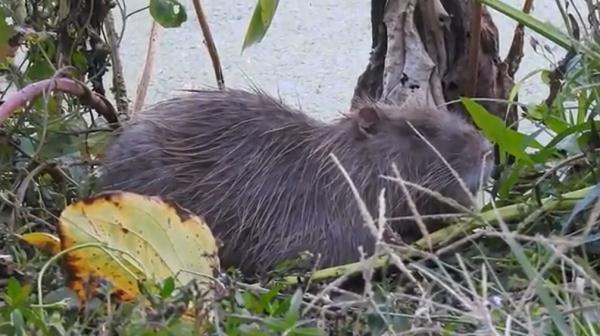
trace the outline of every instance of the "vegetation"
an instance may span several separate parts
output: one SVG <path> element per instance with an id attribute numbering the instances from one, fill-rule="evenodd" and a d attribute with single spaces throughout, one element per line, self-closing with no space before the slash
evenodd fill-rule
<path id="1" fill-rule="evenodd" d="M 487 191 L 491 196 L 481 211 L 460 216 L 451 227 L 437 232 L 411 246 L 396 246 L 380 241 L 378 254 L 355 264 L 297 274 L 285 267 L 255 284 L 243 283 L 234 271 L 217 275 L 211 298 L 206 300 L 205 285 L 195 281 L 181 286 L 168 271 L 158 283 L 139 277 L 134 300 L 117 300 L 127 296 L 106 279 L 92 279 L 95 283 L 80 282 L 77 293 L 68 277 L 87 275 L 65 266 L 76 257 L 87 258 L 85 247 L 103 248 L 99 243 L 78 246 L 76 241 L 88 239 L 74 233 L 85 224 L 61 225 L 81 200 L 93 196 L 99 156 L 117 125 L 128 118 L 129 102 L 119 67 L 118 46 L 122 37 L 115 31 L 110 9 L 114 4 L 126 18 L 129 14 L 119 1 L 46 1 L 10 0 L 0 3 L 0 100 L 0 113 L 0 334 L 17 335 L 116 334 L 133 335 L 208 333 L 231 335 L 270 335 L 373 334 L 596 335 L 600 333 L 600 184 L 599 180 L 600 124 L 600 8 L 592 1 L 586 1 L 588 8 L 566 7 L 556 1 L 568 29 L 562 32 L 497 0 L 483 1 L 567 50 L 566 57 L 550 69 L 541 68 L 529 76 L 542 76 L 550 91 L 548 99 L 528 106 L 515 101 L 521 83 L 516 83 L 510 99 L 520 109 L 523 121 L 534 125 L 532 135 L 516 131 L 473 99 L 462 98 L 463 105 L 484 134 L 498 145 L 501 159 L 497 177 Z M 260 1 L 252 17 L 243 49 L 261 41 L 276 11 L 278 1 Z M 176 0 L 150 0 L 147 10 L 162 27 L 177 27 L 189 17 Z M 398 275 L 368 282 L 363 294 L 342 291 L 339 287 L 350 271 L 369 279 L 374 269 L 391 263 L 401 270 Z M 112 89 L 106 90 L 102 80 L 111 64 L 114 75 Z M 122 197 L 124 207 L 149 206 L 135 197 Z M 206 37 L 209 33 L 199 1 L 195 1 L 195 9 Z M 122 217 L 132 231 L 138 217 Z M 222 72 L 215 62 L 217 81 L 222 84 Z M 112 94 L 115 108 L 103 98 Z M 208 42 L 210 55 L 217 55 Z M 66 237 L 77 237 L 68 245 Z"/>

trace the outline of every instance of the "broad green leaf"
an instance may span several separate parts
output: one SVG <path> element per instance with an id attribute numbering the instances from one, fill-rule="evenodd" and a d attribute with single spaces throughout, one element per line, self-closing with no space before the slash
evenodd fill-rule
<path id="1" fill-rule="evenodd" d="M 185 9 L 181 4 L 181 3 L 175 0 L 150 0 L 150 4 L 149 9 L 152 16 L 162 27 L 169 28 L 178 27 L 187 20 L 187 15 Z"/>
<path id="2" fill-rule="evenodd" d="M 260 42 L 264 37 L 269 28 L 277 8 L 279 0 L 258 0 L 257 4 L 246 32 L 242 50 L 243 51 L 250 46 Z"/>
<path id="3" fill-rule="evenodd" d="M 496 116 L 486 111 L 484 107 L 470 99 L 466 98 L 461 98 L 462 101 L 474 122 L 482 131 L 488 139 L 499 145 L 500 149 L 529 164 L 533 164 L 534 160 L 524 151 L 528 147 L 538 148 L 540 149 L 544 147 L 534 139 L 531 139 L 526 135 L 512 129 L 508 128 L 502 120 Z"/>
<path id="4" fill-rule="evenodd" d="M 511 6 L 500 0 L 480 0 L 485 4 L 503 14 L 522 24 L 528 28 L 534 31 L 565 49 L 570 49 L 572 45 L 569 36 L 563 33 L 553 26 L 545 23 L 539 20 L 517 8 Z"/>
<path id="5" fill-rule="evenodd" d="M 86 297 L 89 279 L 103 278 L 109 281 L 116 290 L 116 297 L 122 300 L 128 300 L 136 298 L 140 292 L 137 283 L 147 281 L 158 283 L 170 277 L 174 277 L 178 285 L 184 285 L 196 278 L 200 284 L 213 277 L 219 266 L 216 241 L 207 225 L 198 217 L 180 208 L 175 203 L 167 203 L 156 197 L 148 197 L 132 193 L 114 192 L 99 194 L 91 198 L 74 203 L 64 209 L 60 217 L 58 228 L 62 250 L 86 243 L 98 243 L 108 248 L 104 250 L 98 246 L 91 246 L 67 252 L 65 256 L 65 268 L 69 281 L 69 285 L 82 299 Z"/>

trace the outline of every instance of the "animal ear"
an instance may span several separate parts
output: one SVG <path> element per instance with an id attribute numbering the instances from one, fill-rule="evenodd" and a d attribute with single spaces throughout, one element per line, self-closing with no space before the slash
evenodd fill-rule
<path id="1" fill-rule="evenodd" d="M 379 123 L 380 119 L 379 112 L 375 108 L 371 106 L 361 107 L 357 114 L 357 118 L 358 126 L 361 131 L 365 133 L 372 134 L 375 130 L 375 126 Z"/>

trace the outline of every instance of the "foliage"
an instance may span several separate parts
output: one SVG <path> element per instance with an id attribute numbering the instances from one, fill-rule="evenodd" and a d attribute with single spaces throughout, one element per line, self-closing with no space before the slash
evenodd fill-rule
<path id="1" fill-rule="evenodd" d="M 256 43 L 260 42 L 264 37 L 271 24 L 279 2 L 279 0 L 258 0 L 258 1 L 253 14 L 249 25 L 247 31 L 242 49 L 243 50 Z"/>
<path id="2" fill-rule="evenodd" d="M 150 0 L 150 5 L 149 7 L 150 13 L 155 20 L 164 27 L 169 28 L 178 27 L 187 20 L 187 16 L 186 12 L 183 7 L 178 1 L 172 0 Z"/>
<path id="3" fill-rule="evenodd" d="M 600 30 L 598 23 L 579 22 L 569 15 L 569 33 L 561 32 L 496 0 L 484 0 L 488 5 L 512 17 L 568 51 L 566 58 L 553 68 L 538 71 L 550 89 L 548 100 L 527 106 L 520 104 L 524 119 L 536 129 L 531 134 L 507 128 L 473 99 L 462 99 L 474 122 L 502 151 L 498 177 L 488 191 L 494 197 L 479 213 L 462 216 L 455 225 L 433 234 L 431 249 L 424 239 L 410 248 L 382 243 L 382 255 L 353 265 L 354 272 L 370 274 L 370 262 L 395 265 L 402 271 L 368 283 L 363 294 L 341 292 L 337 278 L 352 267 L 294 273 L 284 269 L 246 285 L 233 269 L 217 277 L 210 313 L 198 308 L 204 300 L 201 282 L 177 283 L 175 271 L 138 282 L 125 302 L 113 295 L 121 283 L 89 278 L 81 286 L 95 286 L 94 294 L 85 295 L 85 300 L 68 286 L 69 269 L 62 266 L 78 258 L 87 274 L 105 275 L 122 272 L 113 264 L 101 264 L 110 258 L 89 258 L 84 247 L 74 243 L 57 247 L 55 226 L 71 228 L 59 233 L 62 245 L 80 228 L 103 227 L 112 238 L 98 234 L 74 239 L 80 243 L 98 238 L 126 251 L 131 247 L 117 240 L 133 237 L 111 227 L 93 224 L 84 219 L 116 215 L 130 234 L 146 217 L 125 215 L 102 200 L 84 204 L 93 193 L 99 158 L 112 133 L 103 117 L 71 95 L 51 94 L 38 98 L 0 126 L 0 333 L 11 335 L 37 334 L 50 335 L 113 333 L 128 335 L 157 335 L 202 333 L 234 335 L 320 335 L 330 333 L 379 334 L 408 331 L 447 335 L 460 333 L 499 334 L 595 335 L 600 331 L 598 304 L 600 253 L 598 157 L 600 138 L 598 131 L 600 51 L 592 33 Z M 104 39 L 102 23 L 112 1 L 97 1 L 92 9 L 87 1 L 20 6 L 27 1 L 10 0 L 0 6 L 0 66 L 2 97 L 37 81 L 66 73 L 90 86 L 95 93 L 106 94 L 102 80 L 111 64 L 114 41 Z M 242 50 L 261 41 L 270 26 L 279 1 L 258 1 L 251 18 Z M 177 0 L 149 0 L 148 13 L 162 26 L 175 29 L 188 19 L 184 8 Z M 159 210 L 156 231 L 171 221 L 187 231 L 204 227 Z M 12 56 L 15 43 L 21 45 L 23 62 Z M 147 204 L 131 195 L 129 206 Z M 163 258 L 176 251 L 155 250 Z M 85 215 L 74 221 L 63 221 L 85 211 Z M 516 159 L 511 165 L 507 160 L 510 154 Z M 139 236 L 157 238 L 151 232 Z"/>

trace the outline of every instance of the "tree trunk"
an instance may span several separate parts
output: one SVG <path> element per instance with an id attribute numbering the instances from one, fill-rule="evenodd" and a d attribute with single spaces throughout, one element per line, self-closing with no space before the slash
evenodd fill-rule
<path id="1" fill-rule="evenodd" d="M 372 48 L 369 63 L 363 74 L 359 77 L 352 102 L 353 107 L 360 99 L 381 100 L 397 104 L 424 104 L 466 113 L 460 103 L 448 103 L 464 96 L 505 100 L 514 83 L 508 72 L 507 63 L 500 61 L 499 52 L 498 31 L 489 13 L 484 7 L 481 11 L 480 20 L 480 39 L 478 51 L 478 70 L 476 74 L 469 62 L 470 25 L 476 0 L 372 0 L 371 14 L 372 34 Z M 516 128 L 517 116 L 516 108 L 508 108 L 507 104 L 486 101 L 481 103 L 491 112 Z M 471 71 L 473 78 L 468 78 Z"/>

